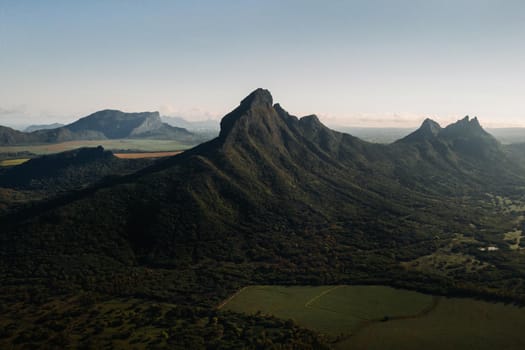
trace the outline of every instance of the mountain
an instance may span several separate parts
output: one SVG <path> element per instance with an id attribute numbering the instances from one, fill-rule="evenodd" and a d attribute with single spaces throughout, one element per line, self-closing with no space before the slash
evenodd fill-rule
<path id="1" fill-rule="evenodd" d="M 513 203 L 519 203 L 525 183 L 525 173 L 481 127 L 477 120 L 464 119 L 443 129 L 429 120 L 412 136 L 390 145 L 371 144 L 352 136 L 329 129 L 314 115 L 297 118 L 275 103 L 268 90 L 256 89 L 222 119 L 219 136 L 179 155 L 159 161 L 135 173 L 112 179 L 56 199 L 32 204 L 0 217 L 0 273 L 3 277 L 0 295 L 28 295 L 27 299 L 40 300 L 46 296 L 95 294 L 97 298 L 120 297 L 160 301 L 176 304 L 183 318 L 214 325 L 213 318 L 228 317 L 214 309 L 219 302 L 245 285 L 258 284 L 315 285 L 338 284 L 386 284 L 444 295 L 476 296 L 524 303 L 525 286 L 520 252 L 510 251 L 502 233 L 514 230 L 518 214 L 508 207 L 501 207 L 503 196 Z M 454 265 L 434 263 L 442 256 L 449 257 Z M 479 248 L 496 245 L 499 249 L 489 254 Z M 162 315 L 157 308 L 147 312 Z M 198 318 L 204 311 L 209 318 Z"/>
<path id="2" fill-rule="evenodd" d="M 422 123 L 419 129 L 418 129 L 402 139 L 404 143 L 405 142 L 415 142 L 427 140 L 432 139 L 438 136 L 438 135 L 442 130 L 441 126 L 436 122 L 428 118 Z"/>
<path id="3" fill-rule="evenodd" d="M 500 142 L 482 128 L 477 118 L 470 119 L 468 116 L 442 129 L 436 122 L 429 119 L 425 120 L 419 129 L 392 144 L 392 148 L 398 148 L 405 154 L 397 158 L 404 165 L 399 169 L 402 180 L 416 187 L 423 186 L 451 193 L 463 193 L 468 188 L 468 192 L 476 192 L 495 187 L 502 188 L 512 188 L 521 182 L 525 173 L 523 167 L 513 159 Z M 458 183 L 465 185 L 458 187 Z"/>
<path id="4" fill-rule="evenodd" d="M 198 142 L 198 138 L 193 134 L 185 129 L 173 127 L 162 122 L 158 112 L 126 113 L 116 110 L 103 110 L 80 119 L 73 123 L 54 129 L 37 130 L 29 133 L 21 132 L 5 127 L 0 127 L 0 145 L 13 145 L 47 143 L 52 143 L 79 140 L 90 140 L 132 138 L 165 139 L 171 139 L 190 144 Z"/>
<path id="5" fill-rule="evenodd" d="M 55 123 L 51 124 L 45 124 L 35 125 L 31 125 L 27 127 L 23 130 L 24 132 L 28 133 L 39 130 L 54 129 L 59 128 L 64 126 L 64 124 L 58 123 Z"/>

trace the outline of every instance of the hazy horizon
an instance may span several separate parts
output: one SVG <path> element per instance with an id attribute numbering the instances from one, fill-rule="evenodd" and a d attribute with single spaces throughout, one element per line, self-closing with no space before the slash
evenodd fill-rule
<path id="1" fill-rule="evenodd" d="M 265 1 L 198 1 L 186 2 L 94 1 L 86 3 L 63 1 L 44 2 L 7 0 L 0 2 L 0 125 L 23 125 L 59 122 L 68 123 L 102 109 L 118 109 L 129 112 L 160 111 L 162 115 L 180 116 L 188 120 L 218 119 L 237 105 L 240 100 L 257 87 L 268 88 L 279 103 L 293 115 L 317 114 L 325 124 L 353 127 L 383 127 L 416 128 L 427 116 L 445 125 L 469 115 L 478 117 L 485 128 L 525 126 L 525 107 L 520 100 L 525 91 L 525 72 L 522 64 L 525 54 L 521 36 L 525 29 L 525 4 L 518 1 L 330 1 Z"/>

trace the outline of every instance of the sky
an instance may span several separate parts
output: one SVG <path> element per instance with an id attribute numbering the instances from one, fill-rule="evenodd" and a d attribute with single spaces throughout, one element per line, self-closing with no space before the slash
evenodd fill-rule
<path id="1" fill-rule="evenodd" d="M 238 105 L 241 99 L 258 87 L 269 89 L 276 101 L 295 116 L 317 114 L 325 123 L 353 126 L 413 127 L 429 117 L 445 125 L 466 115 L 477 116 L 485 127 L 525 126 L 525 2 L 509 0 L 410 0 L 317 0 L 211 0 L 163 1 L 115 0 L 65 1 L 59 0 L 0 0 L 0 124 L 7 125 L 73 121 L 101 109 L 113 108 L 128 111 L 155 111 L 194 120 L 219 118 Z"/>

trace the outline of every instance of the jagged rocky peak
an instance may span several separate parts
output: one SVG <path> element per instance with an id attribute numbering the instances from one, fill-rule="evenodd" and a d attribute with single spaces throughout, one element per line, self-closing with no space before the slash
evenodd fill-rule
<path id="1" fill-rule="evenodd" d="M 272 107 L 273 102 L 273 98 L 270 92 L 266 89 L 258 88 L 251 93 L 245 98 L 241 101 L 240 105 L 248 107 L 255 106 Z"/>
<path id="2" fill-rule="evenodd" d="M 466 136 L 483 135 L 487 135 L 486 131 L 481 126 L 477 117 L 471 119 L 469 116 L 465 116 L 464 118 L 446 127 L 443 131 L 444 135 L 449 136 Z"/>
<path id="3" fill-rule="evenodd" d="M 300 119 L 300 121 L 304 123 L 321 124 L 321 123 L 317 115 L 313 114 L 311 115 L 305 116 Z"/>
<path id="4" fill-rule="evenodd" d="M 300 118 L 299 122 L 302 126 L 313 130 L 317 130 L 323 128 L 324 128 L 324 126 L 319 119 L 316 114 L 312 114 L 312 115 L 305 116 L 301 118 Z"/>
<path id="5" fill-rule="evenodd" d="M 430 118 L 426 118 L 423 122 L 421 126 L 422 127 L 429 127 L 436 128 L 440 129 L 441 127 L 439 123 Z"/>
<path id="6" fill-rule="evenodd" d="M 435 136 L 439 133 L 442 128 L 441 127 L 437 122 L 429 118 L 426 118 L 422 124 L 420 128 L 421 131 Z"/>
<path id="7" fill-rule="evenodd" d="M 451 125 L 456 125 L 466 127 L 470 126 L 473 127 L 481 127 L 477 117 L 475 117 L 471 119 L 470 116 L 467 115 L 462 119 Z"/>
<path id="8" fill-rule="evenodd" d="M 260 117 L 264 117 L 269 114 L 276 113 L 280 113 L 272 106 L 273 100 L 271 93 L 267 89 L 258 88 L 251 93 L 241 101 L 239 107 L 232 111 L 222 118 L 220 125 L 221 129 L 219 137 L 223 138 L 227 136 L 238 122 L 245 117 L 249 115 L 252 117 L 256 116 Z M 280 109 L 284 112 L 284 110 Z"/>
<path id="9" fill-rule="evenodd" d="M 398 142 L 418 142 L 426 140 L 435 139 L 442 130 L 441 126 L 435 121 L 429 118 L 426 118 L 418 129 L 405 137 Z"/>

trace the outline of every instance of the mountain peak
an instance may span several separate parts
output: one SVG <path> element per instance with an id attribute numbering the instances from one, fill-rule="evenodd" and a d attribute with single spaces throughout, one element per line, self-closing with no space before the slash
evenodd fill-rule
<path id="1" fill-rule="evenodd" d="M 267 89 L 258 88 L 251 93 L 245 98 L 241 101 L 240 105 L 249 107 L 250 106 L 258 106 L 271 107 L 273 103 L 273 99 L 271 94 Z"/>
<path id="2" fill-rule="evenodd" d="M 435 121 L 429 118 L 426 118 L 418 129 L 401 140 L 408 141 L 419 141 L 426 140 L 434 138 L 439 134 L 442 129 L 440 125 Z"/>
<path id="3" fill-rule="evenodd" d="M 444 135 L 449 136 L 455 137 L 462 136 L 470 136 L 481 135 L 485 136 L 488 135 L 486 131 L 481 126 L 477 117 L 471 118 L 467 115 L 462 119 L 446 127 L 443 131 Z"/>
<path id="4" fill-rule="evenodd" d="M 438 134 L 441 129 L 441 126 L 435 121 L 429 118 L 426 118 L 423 122 L 420 128 L 420 130 L 424 130 L 424 131 L 429 133 L 435 136 L 436 135 Z"/>
<path id="5" fill-rule="evenodd" d="M 229 134 L 236 124 L 247 115 L 258 116 L 263 116 L 267 114 L 262 111 L 263 110 L 276 112 L 273 107 L 273 99 L 271 94 L 267 89 L 258 88 L 252 92 L 240 102 L 240 106 L 222 118 L 220 125 L 220 132 L 219 137 L 222 138 Z"/>

